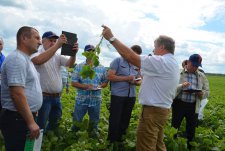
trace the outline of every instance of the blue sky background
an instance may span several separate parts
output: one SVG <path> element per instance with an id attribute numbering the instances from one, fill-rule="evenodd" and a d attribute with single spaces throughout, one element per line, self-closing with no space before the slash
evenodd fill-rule
<path id="1" fill-rule="evenodd" d="M 36 0 L 0 0 L 0 16 L 1 20 L 0 29 L 0 35 L 4 40 L 5 44 L 3 53 L 7 55 L 16 48 L 16 33 L 19 28 L 26 25 L 35 27 L 39 31 L 41 36 L 46 31 L 52 30 L 59 35 L 63 30 L 77 33 L 80 49 L 77 58 L 77 64 L 85 60 L 81 54 L 85 45 L 90 44 L 96 45 L 99 41 L 102 30 L 101 25 L 104 24 L 110 27 L 116 37 L 129 46 L 136 44 L 140 45 L 143 49 L 143 56 L 152 53 L 153 41 L 161 34 L 170 36 L 176 40 L 176 48 L 175 55 L 178 62 L 181 65 L 182 60 L 187 59 L 191 54 L 198 53 L 203 57 L 203 68 L 206 72 L 213 73 L 225 73 L 225 0 L 171 0 L 167 1 L 163 0 L 152 1 L 148 0 L 84 0 L 80 1 L 70 0 L 56 0 L 52 1 Z M 113 59 L 119 55 L 107 41 L 103 41 L 100 60 L 103 65 L 108 66 Z"/>

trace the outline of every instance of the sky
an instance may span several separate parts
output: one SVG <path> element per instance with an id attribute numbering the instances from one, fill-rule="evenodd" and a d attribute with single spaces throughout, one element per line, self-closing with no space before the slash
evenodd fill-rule
<path id="1" fill-rule="evenodd" d="M 176 41 L 175 56 L 180 66 L 183 60 L 188 59 L 191 54 L 199 53 L 203 58 L 202 65 L 203 70 L 208 73 L 221 73 L 225 75 L 225 0 L 56 0 L 52 1 L 40 0 L 0 0 L 0 35 L 4 40 L 4 48 L 3 52 L 6 56 L 16 48 L 16 34 L 19 28 L 23 26 L 30 26 L 34 27 L 39 31 L 40 35 L 47 31 L 52 31 L 59 35 L 64 31 L 72 32 L 77 34 L 79 46 L 79 51 L 77 55 L 77 63 L 83 62 L 86 58 L 81 55 L 86 44 L 91 44 L 95 45 L 101 40 L 102 26 L 103 24 L 110 27 L 115 37 L 130 47 L 135 44 L 141 45 L 143 51 L 142 55 L 147 55 L 152 52 L 154 45 L 154 40 L 160 35 L 166 35 L 171 37 Z M 117 52 L 110 43 L 104 40 L 101 46 L 100 62 L 105 66 L 109 66 L 110 62 L 120 55 Z"/>

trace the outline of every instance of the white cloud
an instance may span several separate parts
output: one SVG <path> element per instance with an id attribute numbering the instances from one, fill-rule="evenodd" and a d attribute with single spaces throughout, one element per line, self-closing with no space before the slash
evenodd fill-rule
<path id="1" fill-rule="evenodd" d="M 92 44 L 96 45 L 99 42 L 102 29 L 101 26 L 103 24 L 108 25 L 112 30 L 115 36 L 127 45 L 140 44 L 144 50 L 143 54 L 149 54 L 152 49 L 154 39 L 161 34 L 165 34 L 174 38 L 176 42 L 176 57 L 180 64 L 183 59 L 187 59 L 192 53 L 198 53 L 202 55 L 203 59 L 203 66 L 206 72 L 216 72 L 225 73 L 223 66 L 225 63 L 225 53 L 224 49 L 225 43 L 225 33 L 211 30 L 210 31 L 202 30 L 201 27 L 206 26 L 209 22 L 215 18 L 225 24 L 224 13 L 225 1 L 221 0 L 191 0 L 187 1 L 181 0 L 172 0 L 168 1 L 162 0 L 153 1 L 145 0 L 116 0 L 112 1 L 106 0 L 84 0 L 80 1 L 62 0 L 49 1 L 37 0 L 24 0 L 20 1 L 16 0 L 2 0 L 0 6 L 0 14 L 1 20 L 0 29 L 0 36 L 4 38 L 6 51 L 10 51 L 16 48 L 15 36 L 18 29 L 22 26 L 27 25 L 36 27 L 39 31 L 41 35 L 46 31 L 51 30 L 59 34 L 64 30 L 77 33 L 81 50 L 87 44 Z M 106 42 L 103 42 L 102 51 L 100 58 L 101 63 L 107 66 L 115 57 L 119 56 L 114 48 L 108 49 Z M 77 61 L 84 59 L 79 51 Z"/>
<path id="2" fill-rule="evenodd" d="M 31 3 L 30 2 L 29 0 L 19 0 L 21 1 L 17 0 L 1 0 L 0 5 L 8 7 L 14 7 L 22 9 L 25 9 L 29 7 Z"/>

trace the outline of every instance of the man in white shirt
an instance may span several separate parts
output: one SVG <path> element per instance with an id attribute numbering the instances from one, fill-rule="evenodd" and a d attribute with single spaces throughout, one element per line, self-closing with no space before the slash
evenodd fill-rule
<path id="1" fill-rule="evenodd" d="M 41 129 L 45 129 L 47 121 L 48 121 L 47 130 L 53 130 L 58 127 L 60 118 L 61 118 L 62 114 L 62 106 L 60 100 L 60 93 L 62 89 L 62 81 L 60 69 L 60 66 L 67 66 L 72 67 L 75 61 L 76 57 L 76 55 L 69 58 L 67 58 L 55 52 L 65 43 L 67 43 L 67 39 L 64 34 L 60 35 L 60 37 L 59 37 L 54 33 L 52 31 L 48 31 L 43 34 L 42 39 L 43 48 L 41 49 L 35 54 L 30 58 L 32 58 L 32 62 L 34 63 L 37 70 L 40 74 L 40 80 L 43 96 L 43 104 L 40 110 L 39 111 L 37 122 Z M 78 50 L 78 44 L 74 42 L 73 50 L 71 50 L 77 52 Z"/>
<path id="2" fill-rule="evenodd" d="M 126 59 L 132 64 L 141 69 L 141 72 L 143 76 L 143 79 L 139 94 L 139 103 L 143 105 L 143 109 L 140 118 L 137 133 L 137 142 L 136 147 L 137 151 L 166 151 L 165 145 L 163 141 L 163 128 L 168 118 L 170 108 L 173 100 L 175 96 L 176 88 L 178 84 L 179 80 L 179 67 L 174 57 L 175 43 L 173 39 L 167 36 L 159 36 L 154 42 L 154 55 L 150 56 L 140 56 L 136 54 L 128 47 L 114 37 L 109 27 L 103 25 L 103 35 L 105 39 L 109 40 L 112 45 L 116 48 L 120 55 Z"/>

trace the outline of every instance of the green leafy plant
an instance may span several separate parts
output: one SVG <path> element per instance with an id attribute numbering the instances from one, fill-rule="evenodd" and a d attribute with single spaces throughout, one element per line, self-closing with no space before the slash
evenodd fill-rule
<path id="1" fill-rule="evenodd" d="M 59 127 L 57 131 L 47 133 L 44 136 L 42 144 L 42 151 L 112 151 L 112 147 L 107 140 L 108 130 L 108 122 L 109 116 L 108 105 L 110 102 L 110 93 L 109 86 L 103 89 L 102 90 L 102 98 L 100 114 L 100 120 L 98 126 L 100 135 L 100 139 L 94 139 L 89 136 L 88 131 L 88 115 L 85 115 L 84 119 L 80 125 L 80 130 L 77 132 L 70 131 L 73 124 L 73 119 L 71 114 L 74 110 L 75 99 L 76 89 L 71 86 L 68 94 L 64 88 L 61 96 L 61 100 L 63 107 L 63 112 Z M 195 139 L 191 143 L 193 147 L 192 151 L 225 151 L 225 112 L 224 108 L 225 98 L 225 93 L 224 89 L 225 85 L 225 77 L 221 76 L 207 76 L 210 83 L 210 93 L 209 102 L 206 107 L 204 112 L 205 114 L 204 120 L 200 122 L 198 128 L 196 128 Z M 138 97 L 133 109 L 129 126 L 127 133 L 123 138 L 124 142 L 125 151 L 136 151 L 136 130 L 138 126 L 138 121 L 140 114 L 142 110 L 142 106 L 138 102 Z M 171 127 L 171 114 L 169 120 L 165 128 L 164 135 L 164 141 L 166 145 L 168 151 L 187 151 L 187 139 L 184 137 L 179 137 L 176 139 L 173 137 L 177 130 Z M 5 151 L 4 142 L 3 138 L 0 133 L 0 151 Z M 185 132 L 185 122 L 183 122 L 179 131 Z M 137 92 L 139 91 L 139 87 L 137 87 Z"/>
<path id="2" fill-rule="evenodd" d="M 81 71 L 80 74 L 84 80 L 85 79 L 88 78 L 93 79 L 95 76 L 95 71 L 93 70 L 93 66 L 94 67 L 98 66 L 100 62 L 99 61 L 99 55 L 101 50 L 100 48 L 101 42 L 102 44 L 103 37 L 101 37 L 100 41 L 96 46 L 94 50 L 95 51 L 87 51 L 82 53 L 82 55 L 86 57 L 86 60 L 88 60 L 92 63 L 88 64 L 87 64 L 83 66 Z"/>

